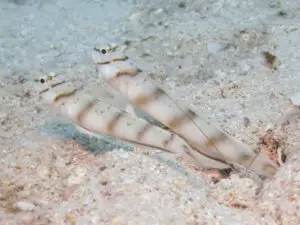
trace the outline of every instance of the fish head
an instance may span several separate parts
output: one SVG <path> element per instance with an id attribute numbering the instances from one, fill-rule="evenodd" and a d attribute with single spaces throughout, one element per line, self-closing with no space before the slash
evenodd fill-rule
<path id="1" fill-rule="evenodd" d="M 99 48 L 95 47 L 92 52 L 92 56 L 94 63 L 99 64 L 108 64 L 115 61 L 126 60 L 127 58 L 127 57 L 124 52 L 125 48 L 122 48 L 115 44 L 108 44 L 110 45 L 105 45 Z"/>
<path id="2" fill-rule="evenodd" d="M 36 84 L 36 95 L 38 96 L 38 100 L 47 105 L 54 105 L 58 100 L 62 96 L 66 96 L 71 95 L 76 92 L 79 88 L 79 85 L 75 85 L 74 83 L 70 82 L 68 82 L 64 79 L 59 78 L 56 74 L 52 73 L 49 74 L 41 77 L 35 80 Z"/>

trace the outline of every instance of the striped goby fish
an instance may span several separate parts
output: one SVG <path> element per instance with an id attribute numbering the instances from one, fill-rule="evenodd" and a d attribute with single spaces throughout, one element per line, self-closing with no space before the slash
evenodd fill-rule
<path id="1" fill-rule="evenodd" d="M 257 154 L 245 145 L 231 137 L 221 130 L 207 121 L 188 107 L 180 106 L 163 90 L 157 86 L 149 76 L 132 63 L 124 53 L 124 51 L 119 50 L 117 46 L 109 46 L 101 49 L 93 48 L 92 55 L 94 61 L 97 65 L 97 71 L 100 77 L 107 81 L 108 84 L 130 100 L 131 103 L 147 113 L 184 139 L 194 150 L 210 159 L 229 164 L 238 164 L 252 170 L 261 175 L 270 177 L 275 173 L 278 166 L 275 162 L 271 161 L 265 154 L 261 152 Z"/>
<path id="2" fill-rule="evenodd" d="M 204 168 L 211 168 L 226 169 L 231 167 L 228 164 L 208 158 L 196 152 L 181 138 L 172 132 L 165 130 L 153 125 L 145 120 L 134 116 L 126 112 L 112 106 L 104 102 L 99 99 L 85 93 L 83 86 L 73 84 L 72 82 L 60 81 L 56 76 L 47 76 L 40 79 L 37 88 L 39 95 L 39 100 L 56 112 L 76 125 L 80 130 L 89 135 L 97 136 L 98 135 L 107 135 L 127 141 L 143 145 L 160 149 L 169 152 L 177 154 L 186 160 Z"/>

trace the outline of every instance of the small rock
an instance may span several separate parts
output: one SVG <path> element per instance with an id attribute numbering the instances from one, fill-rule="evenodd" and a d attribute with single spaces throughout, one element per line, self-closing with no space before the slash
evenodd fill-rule
<path id="1" fill-rule="evenodd" d="M 18 5 L 25 5 L 27 1 L 28 0 L 13 0 L 14 3 Z"/>
<path id="2" fill-rule="evenodd" d="M 259 132 L 259 129 L 255 127 L 251 130 L 252 135 L 253 134 L 255 134 Z"/>
<path id="3" fill-rule="evenodd" d="M 72 174 L 68 177 L 68 186 L 71 186 L 79 184 L 83 182 L 87 173 L 87 169 L 82 167 L 76 167 Z"/>
<path id="4" fill-rule="evenodd" d="M 163 12 L 163 10 L 164 9 L 161 8 L 157 9 L 155 12 L 154 10 L 154 14 L 159 14 Z"/>
<path id="5" fill-rule="evenodd" d="M 294 104 L 296 106 L 300 106 L 300 92 L 297 93 L 292 95 L 289 97 L 289 98 L 293 105 Z"/>
<path id="6" fill-rule="evenodd" d="M 143 16 L 143 15 L 142 11 L 138 11 L 134 13 L 129 17 L 129 21 L 133 23 L 139 23 L 141 20 Z"/>
<path id="7" fill-rule="evenodd" d="M 37 174 L 40 178 L 45 179 L 49 177 L 50 172 L 50 168 L 48 166 L 41 164 L 37 167 Z"/>
<path id="8" fill-rule="evenodd" d="M 186 7 L 186 3 L 183 1 L 181 1 L 177 3 L 177 6 L 180 8 L 185 8 Z"/>
<path id="9" fill-rule="evenodd" d="M 213 42 L 212 43 L 208 43 L 207 46 L 208 52 L 212 54 L 214 54 L 218 52 L 218 50 L 219 52 L 221 48 L 221 44 Z"/>
<path id="10" fill-rule="evenodd" d="M 250 123 L 250 119 L 247 117 L 243 117 L 243 123 L 244 127 L 248 127 Z"/>
<path id="11" fill-rule="evenodd" d="M 128 152 L 124 152 L 126 151 L 122 152 L 121 152 L 119 156 L 121 157 L 119 158 L 128 158 L 129 156 Z"/>
<path id="12" fill-rule="evenodd" d="M 7 124 L 6 123 L 9 119 L 9 114 L 3 111 L 0 111 L 0 121 L 1 125 Z"/>
<path id="13" fill-rule="evenodd" d="M 31 214 L 26 213 L 26 214 L 20 216 L 20 220 L 23 222 L 21 223 L 25 225 L 29 225 L 33 224 L 34 218 L 35 217 Z"/>
<path id="14" fill-rule="evenodd" d="M 65 161 L 63 159 L 57 158 L 53 164 L 54 164 L 54 168 L 55 170 L 59 175 L 60 176 L 64 178 L 66 178 L 68 175 L 65 164 Z"/>
<path id="15" fill-rule="evenodd" d="M 23 84 L 26 80 L 26 78 L 25 77 L 20 75 L 20 77 L 19 75 L 16 79 L 17 83 L 19 83 Z"/>
<path id="16" fill-rule="evenodd" d="M 29 202 L 21 201 L 14 203 L 13 206 L 15 209 L 22 211 L 32 211 L 34 210 L 36 206 L 33 204 Z"/>
<path id="17" fill-rule="evenodd" d="M 246 64 L 242 64 L 241 69 L 241 75 L 247 75 L 252 68 L 250 65 Z"/>

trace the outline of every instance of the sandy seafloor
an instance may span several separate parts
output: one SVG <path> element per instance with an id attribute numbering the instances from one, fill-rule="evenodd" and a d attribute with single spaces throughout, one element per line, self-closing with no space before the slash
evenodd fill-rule
<path id="1" fill-rule="evenodd" d="M 178 1 L 105 0 L 1 0 L 0 5 L 0 168 L 0 224 L 107 224 L 111 225 L 140 224 L 252 224 L 300 224 L 300 155 L 299 146 L 300 110 L 289 102 L 289 95 L 300 91 L 300 2 L 295 0 L 288 1 L 270 0 L 187 0 L 183 3 Z M 129 44 L 128 55 L 141 68 L 146 71 L 177 100 L 194 107 L 197 111 L 240 140 L 254 148 L 266 129 L 272 129 L 280 143 L 280 147 L 287 155 L 287 160 L 272 179 L 264 180 L 261 192 L 255 193 L 259 184 L 251 179 L 236 173 L 216 184 L 212 183 L 209 175 L 195 169 L 173 155 L 107 138 L 92 138 L 81 134 L 68 122 L 57 117 L 37 101 L 34 90 L 34 79 L 51 72 L 82 82 L 91 91 L 109 101 L 109 96 L 104 90 L 105 84 L 97 78 L 91 55 L 92 47 L 112 42 Z M 276 56 L 276 70 L 271 70 L 263 58 L 262 51 L 268 51 Z"/>

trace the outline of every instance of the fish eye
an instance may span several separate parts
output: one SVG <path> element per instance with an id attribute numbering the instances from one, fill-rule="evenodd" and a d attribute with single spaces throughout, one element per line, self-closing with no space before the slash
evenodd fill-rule
<path id="1" fill-rule="evenodd" d="M 45 83 L 45 79 L 43 78 L 41 78 L 40 81 L 40 83 L 43 83 L 41 84 Z"/>
<path id="2" fill-rule="evenodd" d="M 108 53 L 107 52 L 106 49 L 101 49 L 101 53 L 104 54 Z"/>

